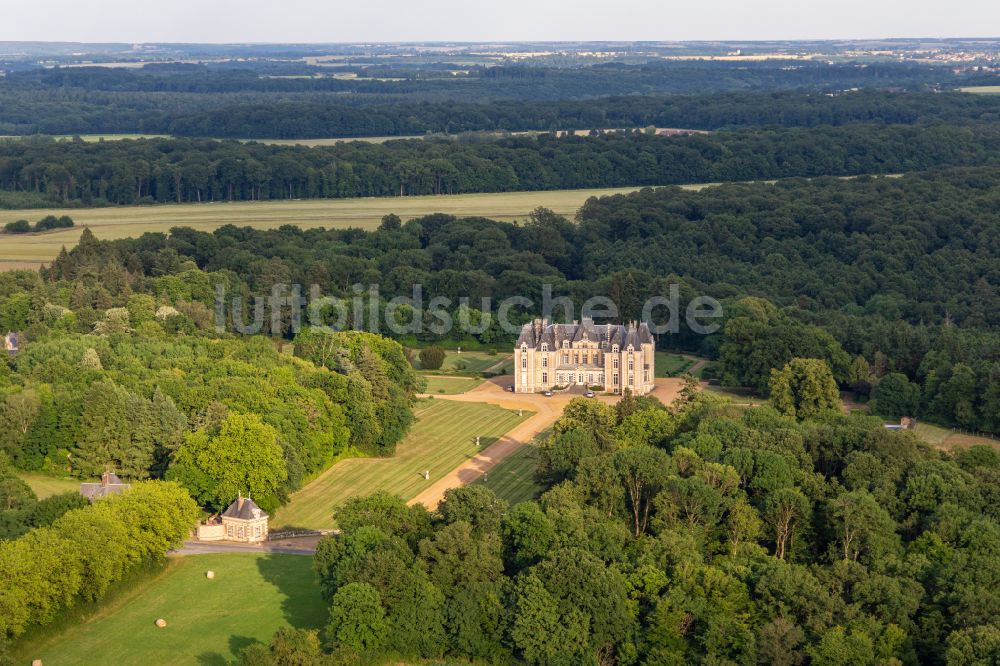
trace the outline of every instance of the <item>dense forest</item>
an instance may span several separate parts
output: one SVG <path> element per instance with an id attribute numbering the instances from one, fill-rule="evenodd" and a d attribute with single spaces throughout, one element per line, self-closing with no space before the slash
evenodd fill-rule
<path id="1" fill-rule="evenodd" d="M 75 332 L 90 332 L 109 307 L 127 307 L 130 290 L 142 289 L 169 304 L 179 299 L 200 301 L 202 327 L 211 327 L 212 280 L 229 286 L 231 293 L 266 295 L 276 283 L 316 285 L 324 295 L 350 299 L 354 284 L 378 284 L 380 298 L 411 297 L 414 284 L 422 285 L 426 298 L 447 297 L 456 309 L 465 296 L 475 311 L 483 298 L 525 296 L 540 305 L 545 283 L 580 306 L 590 296 L 605 295 L 617 302 L 622 319 L 638 318 L 647 298 L 668 294 L 670 283 L 680 283 L 684 300 L 704 294 L 723 300 L 726 317 L 721 332 L 707 337 L 693 334 L 686 326 L 660 340 L 661 346 L 697 351 L 716 359 L 715 376 L 726 385 L 745 386 L 767 394 L 770 372 L 797 356 L 827 360 L 839 385 L 873 399 L 875 408 L 887 416 L 915 415 L 973 430 L 1000 432 L 1000 356 L 997 248 L 1000 172 L 992 168 L 917 173 L 898 178 L 789 180 L 773 184 L 737 184 L 692 191 L 666 187 L 589 201 L 575 224 L 541 209 L 522 225 L 435 215 L 406 222 L 388 215 L 379 231 L 223 228 L 211 233 L 182 229 L 112 242 L 94 240 L 88 231 L 81 246 L 61 255 L 46 273 L 46 279 L 0 304 L 0 328 L 31 331 L 30 303 L 52 299 L 52 285 L 67 284 L 57 305 L 75 310 Z M 471 341 L 487 347 L 510 343 L 494 320 Z M 263 327 L 275 336 L 292 336 L 290 312 Z M 436 339 L 429 315 L 415 335 L 426 343 Z M 200 285 L 195 299 L 180 280 Z"/>
<path id="2" fill-rule="evenodd" d="M 231 337 L 217 335 L 211 309 L 214 282 L 236 279 L 230 274 L 211 275 L 195 270 L 149 279 L 125 271 L 94 273 L 85 268 L 75 281 L 41 281 L 36 273 L 6 273 L 0 276 L 3 327 L 21 329 L 32 342 L 0 369 L 0 452 L 19 469 L 71 473 L 84 479 L 99 476 L 109 465 L 127 479 L 164 478 L 179 481 L 207 510 L 223 509 L 238 492 L 250 492 L 266 511 L 281 505 L 306 477 L 348 454 L 390 455 L 412 421 L 410 401 L 420 385 L 399 344 L 373 334 L 345 331 L 316 341 L 304 333 L 294 356 L 280 353 L 265 336 Z M 19 512 L 0 519 L 8 534 L 36 520 L 32 512 Z M 96 287 L 111 279 L 110 290 Z"/>
<path id="3" fill-rule="evenodd" d="M 246 70 L 190 65 L 148 65 L 138 70 L 81 67 L 14 71 L 0 79 L 0 134 L 168 133 L 212 137 L 259 138 L 418 134 L 433 131 L 516 129 L 590 128 L 589 121 L 604 116 L 611 120 L 630 116 L 628 100 L 598 100 L 591 110 L 589 99 L 625 95 L 709 95 L 714 93 L 794 90 L 828 93 L 857 89 L 922 91 L 992 83 L 990 74 L 956 73 L 948 68 L 905 63 L 834 63 L 777 60 L 757 63 L 696 62 L 609 63 L 584 67 L 513 66 L 457 68 L 442 72 L 440 64 L 413 69 L 357 68 L 347 73 L 357 78 L 333 77 L 329 68 L 297 68 L 292 75 L 277 75 L 265 64 Z M 658 117 L 678 120 L 693 117 L 671 109 L 688 106 L 682 99 L 659 97 L 641 104 L 663 107 Z M 724 95 L 712 106 L 726 106 L 734 102 Z M 577 126 L 574 115 L 589 122 Z"/>
<path id="4" fill-rule="evenodd" d="M 615 407 L 579 398 L 568 406 L 541 450 L 538 473 L 548 489 L 539 500 L 509 507 L 482 484 L 451 490 L 434 513 L 383 494 L 354 499 L 335 514 L 343 533 L 324 537 L 314 558 L 322 592 L 330 604 L 330 621 L 321 633 L 282 629 L 270 644 L 246 647 L 241 665 L 386 663 L 416 659 L 476 659 L 479 663 L 547 665 L 610 664 L 747 664 L 792 665 L 988 664 L 1000 651 L 995 609 L 1000 603 L 1000 524 L 996 501 L 1000 455 L 988 446 L 973 447 L 952 458 L 919 443 L 911 433 L 885 431 L 878 419 L 829 411 L 799 421 L 762 406 L 744 411 L 710 395 L 691 392 L 667 408 L 650 398 L 626 398 Z"/>
<path id="5" fill-rule="evenodd" d="M 833 127 L 745 130 L 688 136 L 658 136 L 638 131 L 586 136 L 539 135 L 470 141 L 412 139 L 379 144 L 352 142 L 314 148 L 205 140 L 155 139 L 96 142 L 37 139 L 0 142 L 0 205 L 10 207 L 117 204 L 468 193 L 761 180 L 799 176 L 803 177 L 898 173 L 937 167 L 995 165 L 1000 159 L 1000 123 L 981 123 L 965 125 L 883 125 L 855 124 Z"/>

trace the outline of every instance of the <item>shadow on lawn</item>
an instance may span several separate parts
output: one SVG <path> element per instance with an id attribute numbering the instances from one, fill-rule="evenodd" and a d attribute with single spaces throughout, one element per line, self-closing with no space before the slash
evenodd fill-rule
<path id="1" fill-rule="evenodd" d="M 283 596 L 281 607 L 284 618 L 291 626 L 301 629 L 320 629 L 327 620 L 327 609 L 321 598 L 321 593 L 318 581 L 312 570 L 312 558 L 308 556 L 271 553 L 257 559 L 258 570 L 263 578 L 276 587 Z"/>

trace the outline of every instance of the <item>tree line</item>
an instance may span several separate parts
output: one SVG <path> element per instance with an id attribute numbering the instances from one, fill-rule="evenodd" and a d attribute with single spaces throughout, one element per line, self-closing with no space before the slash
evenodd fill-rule
<path id="1" fill-rule="evenodd" d="M 119 204 L 441 194 L 655 185 L 906 172 L 937 167 L 996 164 L 1000 158 L 1000 130 L 996 124 L 974 124 L 965 126 L 861 125 L 799 129 L 748 130 L 679 137 L 662 137 L 639 132 L 610 133 L 597 136 L 523 136 L 481 141 L 407 140 L 377 144 L 354 142 L 316 148 L 188 139 L 157 139 L 96 142 L 33 140 L 0 142 L 0 206 L 74 205 L 94 206 Z"/>
<path id="2" fill-rule="evenodd" d="M 808 127 L 857 123 L 908 124 L 918 122 L 985 122 L 1000 116 L 1000 102 L 994 96 L 959 93 L 901 93 L 863 90 L 829 95 L 814 92 L 722 93 L 711 95 L 635 96 L 592 99 L 584 101 L 518 102 L 498 101 L 487 104 L 460 102 L 393 103 L 357 107 L 305 100 L 284 100 L 270 103 L 238 104 L 177 117 L 160 131 L 175 135 L 227 138 L 293 138 L 421 135 L 431 133 L 459 134 L 463 132 L 585 130 L 597 128 L 640 128 L 650 126 L 709 130 L 750 126 Z"/>
<path id="3" fill-rule="evenodd" d="M 335 513 L 341 532 L 322 539 L 313 558 L 323 594 L 330 604 L 329 623 L 319 632 L 283 628 L 268 645 L 252 644 L 241 653 L 241 665 L 378 663 L 386 660 L 451 659 L 536 665 L 732 663 L 737 664 L 986 664 L 1000 657 L 1000 629 L 991 610 L 998 601 L 1000 526 L 994 499 L 1000 455 L 981 445 L 952 456 L 932 449 L 908 433 L 886 431 L 878 420 L 825 408 L 796 419 L 764 406 L 745 410 L 691 388 L 667 408 L 654 398 L 626 396 L 616 407 L 580 398 L 570 403 L 539 451 L 538 476 L 547 488 L 538 500 L 509 506 L 482 483 L 450 490 L 433 513 L 383 493 L 351 500 Z"/>
<path id="4" fill-rule="evenodd" d="M 3 226 L 3 232 L 13 234 L 35 232 L 43 232 L 57 229 L 70 228 L 74 227 L 74 222 L 71 217 L 65 215 L 61 216 L 47 215 L 32 224 L 27 219 L 22 219 L 7 223 Z"/>
<path id="5" fill-rule="evenodd" d="M 198 508 L 184 489 L 172 483 L 145 482 L 136 484 L 126 493 L 104 499 L 94 504 L 67 511 L 48 526 L 37 527 L 17 539 L 0 542 L 0 572 L 6 582 L 0 590 L 0 640 L 21 635 L 29 628 L 48 624 L 57 618 L 61 612 L 78 604 L 102 598 L 112 586 L 146 563 L 162 561 L 169 550 L 180 545 L 188 535 L 199 514 Z"/>

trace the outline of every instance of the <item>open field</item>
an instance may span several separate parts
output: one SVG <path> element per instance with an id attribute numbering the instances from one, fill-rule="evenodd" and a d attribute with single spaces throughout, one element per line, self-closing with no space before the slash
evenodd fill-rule
<path id="1" fill-rule="evenodd" d="M 970 87 L 965 87 L 958 89 L 962 92 L 981 94 L 1000 94 L 1000 86 L 972 86 Z"/>
<path id="2" fill-rule="evenodd" d="M 938 449 L 949 450 L 976 445 L 985 445 L 1000 449 L 1000 440 L 993 438 L 966 433 L 957 430 L 922 422 L 918 422 L 915 429 L 915 434 L 922 440 Z"/>
<path id="3" fill-rule="evenodd" d="M 319 628 L 326 623 L 328 611 L 321 598 L 310 557 L 282 554 L 233 553 L 171 557 L 165 569 L 116 596 L 95 605 L 95 610 L 75 623 L 65 622 L 58 628 L 16 643 L 17 663 L 29 663 L 35 658 L 51 665 L 101 663 L 129 665 L 208 664 L 231 664 L 241 648 L 255 641 L 268 642 L 276 629 L 288 625 L 304 628 Z M 157 618 L 165 618 L 167 626 L 160 629 L 153 624 Z M 216 572 L 215 580 L 205 578 L 206 569 Z"/>
<path id="4" fill-rule="evenodd" d="M 26 482 L 32 489 L 39 499 L 43 499 L 50 496 L 67 492 L 78 492 L 80 487 L 81 480 L 65 478 L 59 478 L 42 474 L 23 472 L 17 475 Z"/>
<path id="5" fill-rule="evenodd" d="M 621 188 L 424 196 L 248 202 L 228 202 L 64 209 L 0 210 L 0 225 L 23 218 L 35 220 L 50 214 L 71 216 L 77 224 L 74 228 L 38 234 L 0 235 L 0 270 L 4 262 L 47 262 L 52 260 L 63 246 L 71 247 L 76 244 L 85 225 L 100 239 L 135 237 L 147 232 L 166 232 L 174 226 L 187 226 L 207 232 L 227 224 L 260 228 L 274 228 L 287 224 L 308 228 L 318 227 L 375 229 L 385 214 L 395 213 L 405 220 L 437 212 L 442 212 L 458 216 L 483 216 L 506 221 L 523 220 L 535 207 L 544 206 L 571 218 L 589 197 L 636 191 L 632 188 Z M 707 185 L 690 185 L 694 190 Z"/>
<path id="6" fill-rule="evenodd" d="M 290 145 L 311 147 L 328 146 L 346 142 L 360 141 L 360 142 L 380 144 L 390 140 L 419 139 L 424 137 L 417 135 L 395 135 L 393 136 L 344 137 L 300 139 L 253 139 L 241 140 L 245 142 L 254 142 L 271 145 Z"/>
<path id="7" fill-rule="evenodd" d="M 528 411 L 519 417 L 515 411 L 484 403 L 432 400 L 417 409 L 417 421 L 406 438 L 400 443 L 394 456 L 386 458 L 355 458 L 339 462 L 292 496 L 290 503 L 278 510 L 272 521 L 272 529 L 282 526 L 290 526 L 322 529 L 334 527 L 333 510 L 352 496 L 367 494 L 379 490 L 391 492 L 409 500 L 532 415 Z M 425 470 L 430 470 L 430 480 L 426 482 L 421 474 Z M 476 435 L 481 438 L 479 448 L 475 442 Z"/>
<path id="8" fill-rule="evenodd" d="M 50 137 L 59 140 L 69 140 L 79 137 L 82 141 L 91 143 L 103 141 L 130 140 L 160 138 L 170 138 L 170 135 L 160 134 L 151 134 L 123 133 L 121 134 L 96 134 L 74 135 L 57 135 Z M 2 135 L 0 140 L 7 139 L 15 139 L 30 138 L 30 137 Z"/>
<path id="9" fill-rule="evenodd" d="M 221 202 L 109 207 L 0 210 L 0 226 L 19 219 L 39 219 L 47 215 L 69 215 L 77 223 L 74 228 L 36 234 L 0 235 L 0 271 L 27 267 L 35 268 L 54 259 L 62 247 L 70 248 L 77 243 L 84 226 L 90 228 L 100 240 L 136 237 L 148 232 L 166 233 L 174 226 L 186 226 L 208 232 L 226 224 L 259 228 L 276 228 L 290 223 L 303 228 L 321 227 L 375 229 L 385 214 L 394 213 L 406 220 L 434 213 L 445 213 L 460 217 L 483 216 L 502 221 L 524 220 L 533 209 L 541 206 L 571 218 L 588 198 L 637 191 L 638 187 L 569 190 L 393 197 L 287 200 L 248 202 Z M 700 190 L 720 183 L 679 184 L 682 189 Z M 773 183 L 777 181 L 767 180 L 760 183 Z M 897 173 L 883 177 L 898 177 Z"/>
<path id="10" fill-rule="evenodd" d="M 424 374 L 427 384 L 426 393 L 431 395 L 438 394 L 444 394 L 451 395 L 464 393 L 478 386 L 483 380 L 479 378 L 471 377 L 444 375 Z"/>
<path id="11" fill-rule="evenodd" d="M 481 478 L 475 482 L 480 483 L 494 491 L 499 498 L 507 501 L 510 506 L 535 499 L 544 490 L 544 486 L 535 482 L 534 477 L 537 466 L 537 454 L 538 450 L 535 445 L 526 444 L 500 462 L 489 471 L 485 479 Z"/>

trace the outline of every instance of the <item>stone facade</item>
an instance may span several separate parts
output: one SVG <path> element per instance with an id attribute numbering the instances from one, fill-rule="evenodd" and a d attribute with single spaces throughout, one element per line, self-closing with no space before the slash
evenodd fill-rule
<path id="1" fill-rule="evenodd" d="M 222 514 L 217 517 L 199 525 L 197 531 L 197 538 L 201 541 L 232 541 L 248 543 L 259 543 L 267 540 L 268 534 L 268 522 L 269 516 L 265 513 L 249 498 L 238 497 Z"/>
<path id="2" fill-rule="evenodd" d="M 515 392 L 529 393 L 566 387 L 586 387 L 621 395 L 626 388 L 636 395 L 648 394 L 654 387 L 655 342 L 646 323 L 631 322 L 621 325 L 609 324 L 596 326 L 590 318 L 570 324 L 551 324 L 544 320 L 538 319 L 523 326 L 514 350 Z"/>

